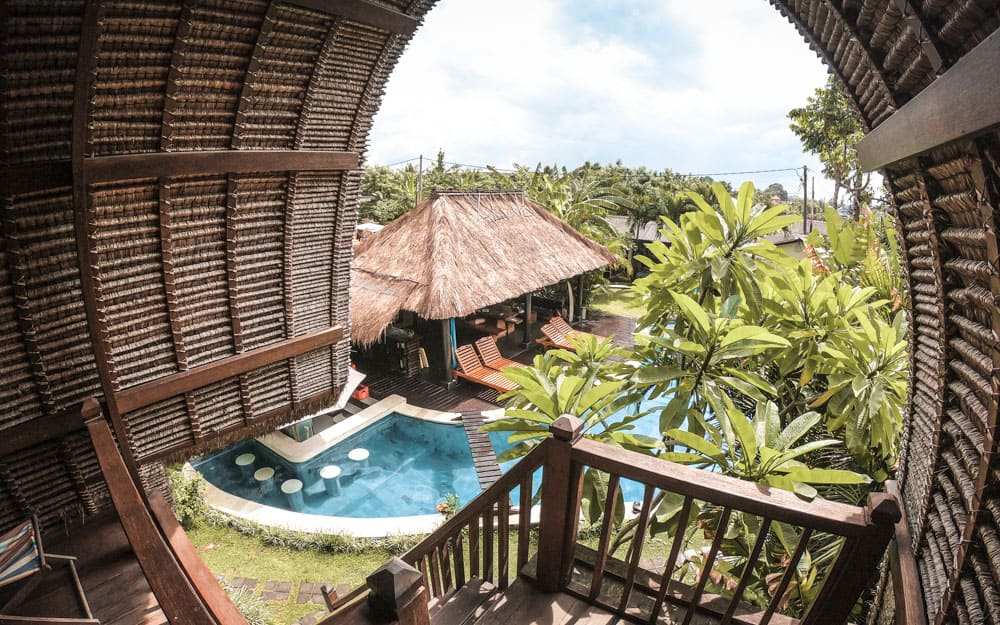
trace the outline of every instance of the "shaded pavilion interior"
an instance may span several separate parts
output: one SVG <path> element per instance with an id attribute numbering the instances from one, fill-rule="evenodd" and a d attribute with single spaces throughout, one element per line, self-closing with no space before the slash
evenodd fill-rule
<path id="1" fill-rule="evenodd" d="M 348 291 L 351 239 L 367 137 L 385 82 L 432 0 L 240 0 L 140 2 L 129 0 L 10 1 L 3 5 L 0 62 L 0 159 L 3 163 L 0 270 L 0 531 L 36 512 L 50 535 L 112 512 L 112 503 L 80 415 L 84 398 L 99 397 L 130 471 L 151 491 L 165 488 L 162 464 L 250 436 L 334 401 L 347 373 L 350 330 Z M 923 611 L 932 623 L 1000 623 L 1000 501 L 996 435 L 1000 328 L 997 218 L 1000 199 L 1000 11 L 997 0 L 771 0 L 844 85 L 870 133 L 861 147 L 862 161 L 885 174 L 900 227 L 910 305 L 911 376 L 899 475 Z"/>

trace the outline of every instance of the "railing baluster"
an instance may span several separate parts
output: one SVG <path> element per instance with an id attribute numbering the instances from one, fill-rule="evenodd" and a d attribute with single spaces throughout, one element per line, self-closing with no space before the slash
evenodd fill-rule
<path id="1" fill-rule="evenodd" d="M 753 576 L 754 567 L 765 544 L 770 527 L 771 519 L 763 518 L 761 525 L 756 541 L 748 558 L 746 567 L 740 579 L 726 612 L 723 617 L 719 625 L 729 625 L 737 607 L 741 600 L 746 587 Z"/>
<path id="2" fill-rule="evenodd" d="M 868 576 L 876 569 L 894 532 L 894 526 L 901 520 L 901 511 L 898 503 L 891 495 L 884 493 L 871 493 L 866 508 L 868 526 L 863 534 L 847 538 L 823 586 L 801 620 L 802 625 L 831 625 L 846 622 L 852 606 L 843 601 L 843 597 L 858 597 L 868 580 Z"/>
<path id="3" fill-rule="evenodd" d="M 611 532 L 616 512 L 617 494 L 619 488 L 620 476 L 612 474 L 609 479 L 607 492 L 604 505 L 604 516 L 592 579 L 588 596 L 592 602 L 599 594 L 603 584 L 603 575 L 609 554 L 607 553 L 609 545 Z"/>
<path id="4" fill-rule="evenodd" d="M 533 474 L 528 472 L 520 484 L 519 503 L 518 534 L 517 555 L 517 570 L 519 573 L 526 563 L 529 557 L 530 535 L 531 510 L 533 478 Z"/>
<path id="5" fill-rule="evenodd" d="M 452 587 L 451 561 L 448 546 L 448 541 L 443 541 L 438 549 L 439 553 L 439 563 L 441 568 L 442 580 L 442 587 L 444 592 L 447 593 Z"/>
<path id="6" fill-rule="evenodd" d="M 622 596 L 618 609 L 619 613 L 625 613 L 631 593 L 633 588 L 640 559 L 646 531 L 649 520 L 651 504 L 655 487 L 646 484 L 639 518 L 631 547 L 632 555 L 627 570 Z"/>
<path id="7" fill-rule="evenodd" d="M 498 552 L 498 569 L 499 589 L 505 589 L 508 587 L 509 575 L 509 539 L 510 535 L 509 526 L 510 508 L 509 495 L 498 502 L 498 528 L 497 532 Z"/>
<path id="8" fill-rule="evenodd" d="M 776 610 L 781 598 L 797 571 L 797 567 L 798 563 L 805 551 L 812 532 L 812 528 L 804 527 L 801 537 L 784 574 L 767 608 L 759 621 L 759 625 L 767 625 Z"/>
<path id="9" fill-rule="evenodd" d="M 440 573 L 437 555 L 437 550 L 432 548 L 427 556 L 428 564 L 427 568 L 430 574 L 431 586 L 431 592 L 434 597 L 439 597 L 443 594 L 441 586 Z"/>
<path id="10" fill-rule="evenodd" d="M 450 540 L 451 548 L 453 553 L 456 578 L 456 586 L 460 588 L 465 586 L 467 580 L 465 568 L 464 553 L 463 551 L 464 547 L 461 529 Z"/>
<path id="11" fill-rule="evenodd" d="M 486 581 L 492 582 L 494 579 L 494 572 L 493 568 L 494 564 L 494 520 L 493 516 L 495 508 L 491 506 L 483 515 L 483 576 Z"/>
<path id="12" fill-rule="evenodd" d="M 469 555 L 470 577 L 479 577 L 480 573 L 479 556 L 480 558 L 479 547 L 479 534 L 480 528 L 478 515 L 470 521 L 468 526 L 469 536 Z"/>
<path id="13" fill-rule="evenodd" d="M 654 606 L 649 620 L 650 624 L 655 623 L 662 608 L 671 584 L 674 571 L 677 567 L 677 561 L 686 533 L 686 529 L 693 503 L 692 497 L 685 497 L 678 518 L 677 527 L 668 558 L 664 570 Z"/>
<path id="14" fill-rule="evenodd" d="M 701 575 L 691 597 L 687 612 L 681 625 L 690 625 L 698 606 L 705 587 L 712 571 L 712 567 L 716 559 L 721 546 L 722 541 L 727 530 L 731 513 L 731 508 L 724 508 L 717 526 L 715 534 L 709 553 L 706 558 Z"/>

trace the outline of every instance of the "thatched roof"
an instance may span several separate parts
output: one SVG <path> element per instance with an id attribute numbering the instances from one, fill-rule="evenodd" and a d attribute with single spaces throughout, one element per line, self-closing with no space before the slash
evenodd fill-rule
<path id="1" fill-rule="evenodd" d="M 588 239 L 518 191 L 485 191 L 481 192 L 439 192 L 359 245 L 352 267 L 351 312 L 353 341 L 364 343 L 373 342 L 401 310 L 410 310 L 429 320 L 463 316 L 483 308 L 614 262 L 614 257 L 605 248 Z"/>

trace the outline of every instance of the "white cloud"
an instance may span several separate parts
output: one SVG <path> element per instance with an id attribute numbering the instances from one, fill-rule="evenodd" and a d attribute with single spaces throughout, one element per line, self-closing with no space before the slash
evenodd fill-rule
<path id="1" fill-rule="evenodd" d="M 808 165 L 817 169 L 818 162 L 801 154 L 799 142 L 787 128 L 785 114 L 825 82 L 825 69 L 791 25 L 764 1 L 728 0 L 634 0 L 624 5 L 565 0 L 443 0 L 430 13 L 394 72 L 373 132 L 369 162 L 390 163 L 444 149 L 448 160 L 472 164 L 557 163 L 573 166 L 586 160 L 608 162 L 620 159 L 629 164 L 701 173 Z M 777 180 L 792 189 L 794 173 L 760 176 L 759 184 Z M 586 10 L 599 17 L 587 22 L 579 15 Z M 604 21 L 611 15 L 622 21 Z"/>

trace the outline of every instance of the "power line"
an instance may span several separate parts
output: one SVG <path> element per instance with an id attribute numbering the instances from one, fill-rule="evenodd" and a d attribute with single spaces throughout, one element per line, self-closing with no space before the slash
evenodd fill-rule
<path id="1" fill-rule="evenodd" d="M 692 174 L 678 174 L 682 177 L 711 177 L 720 176 L 739 175 L 765 173 L 786 172 L 793 172 L 797 173 L 801 170 L 801 166 L 794 168 L 785 168 L 749 171 L 726 172 L 716 173 Z"/>

